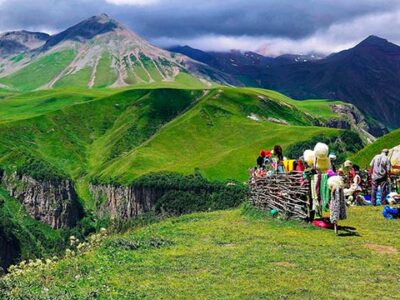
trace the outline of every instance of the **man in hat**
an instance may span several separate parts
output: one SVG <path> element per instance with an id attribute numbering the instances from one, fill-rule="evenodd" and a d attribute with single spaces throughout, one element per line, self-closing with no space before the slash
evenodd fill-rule
<path id="1" fill-rule="evenodd" d="M 370 164 L 372 168 L 372 184 L 371 201 L 372 205 L 376 206 L 376 194 L 378 186 L 381 186 L 381 204 L 386 204 L 386 199 L 388 184 L 388 176 L 390 169 L 390 161 L 388 157 L 389 149 L 384 149 L 381 154 L 376 155 L 372 160 Z"/>

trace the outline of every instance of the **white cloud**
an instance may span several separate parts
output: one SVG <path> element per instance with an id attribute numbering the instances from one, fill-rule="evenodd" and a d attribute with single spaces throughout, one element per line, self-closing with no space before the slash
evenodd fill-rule
<path id="1" fill-rule="evenodd" d="M 159 2 L 158 0 L 106 0 L 108 3 L 116 5 L 124 5 L 139 6 L 143 6 L 155 4 Z M 0 0 L 1 1 L 3 0 Z"/>
<path id="2" fill-rule="evenodd" d="M 160 46 L 187 45 L 207 51 L 228 51 L 233 49 L 245 51 L 255 51 L 268 56 L 276 56 L 287 53 L 306 54 L 313 52 L 324 54 L 328 54 L 350 48 L 354 46 L 361 41 L 370 35 L 376 35 L 385 38 L 394 43 L 400 44 L 400 32 L 392 29 L 400 27 L 400 8 L 391 12 L 382 14 L 371 14 L 354 19 L 346 22 L 338 23 L 332 25 L 326 29 L 317 31 L 309 37 L 297 40 L 281 37 L 259 36 L 260 37 L 240 36 L 205 35 L 190 39 L 158 38 L 152 41 Z"/>

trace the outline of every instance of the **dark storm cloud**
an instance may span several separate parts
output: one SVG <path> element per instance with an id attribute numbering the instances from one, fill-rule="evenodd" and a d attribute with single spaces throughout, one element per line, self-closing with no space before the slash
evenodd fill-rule
<path id="1" fill-rule="evenodd" d="M 53 31 L 61 30 L 87 17 L 104 12 L 119 20 L 135 31 L 147 38 L 152 39 L 171 37 L 179 39 L 196 37 L 206 35 L 235 36 L 265 36 L 298 39 L 310 36 L 318 30 L 327 28 L 333 24 L 342 22 L 373 13 L 378 14 L 392 11 L 398 4 L 398 0 L 301 0 L 228 0 L 222 1 L 210 0 L 198 1 L 180 0 L 160 1 L 147 5 L 116 5 L 103 0 L 0 0 L 0 30 L 21 29 L 47 29 Z M 145 4 L 145 0 L 140 0 L 141 4 Z"/>

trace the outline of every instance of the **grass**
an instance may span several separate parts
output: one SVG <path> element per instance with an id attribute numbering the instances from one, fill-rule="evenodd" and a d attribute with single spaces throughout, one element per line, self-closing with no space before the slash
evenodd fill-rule
<path id="1" fill-rule="evenodd" d="M 9 76 L 0 79 L 0 83 L 4 84 L 12 88 L 22 91 L 30 91 L 41 87 L 50 82 L 55 77 L 72 61 L 75 56 L 75 51 L 71 50 L 62 51 L 49 54 L 38 59 L 26 67 Z"/>
<path id="2" fill-rule="evenodd" d="M 55 87 L 57 88 L 64 87 L 85 88 L 87 88 L 91 77 L 92 71 L 92 69 L 88 67 L 84 67 L 86 68 L 82 69 L 75 73 L 65 76 L 55 83 Z"/>
<path id="3" fill-rule="evenodd" d="M 398 293 L 399 274 L 394 271 L 400 268 L 400 239 L 396 233 L 399 221 L 387 221 L 380 215 L 381 208 L 358 207 L 349 209 L 348 219 L 340 224 L 355 227 L 359 236 L 335 236 L 331 230 L 320 230 L 302 223 L 275 220 L 253 211 L 234 210 L 195 214 L 174 218 L 121 235 L 111 236 L 102 246 L 79 257 L 65 259 L 43 271 L 31 271 L 15 279 L 13 292 L 15 297 L 40 299 L 44 298 L 82 299 L 95 295 L 99 299 L 288 299 L 362 299 L 391 298 Z M 120 245 L 138 244 L 144 245 L 135 250 L 128 250 Z M 163 241 L 158 244 L 150 241 Z"/>
<path id="4" fill-rule="evenodd" d="M 255 160 L 261 148 L 271 148 L 278 143 L 284 147 L 322 135 L 335 136 L 340 134 L 340 130 L 313 126 L 319 117 L 300 110 L 296 102 L 279 94 L 261 90 L 218 87 L 209 90 L 195 89 L 177 89 L 173 83 L 167 89 L 167 83 L 155 83 L 145 88 L 103 89 L 82 90 L 69 88 L 9 95 L 0 101 L 0 166 L 8 171 L 27 170 L 36 176 L 46 177 L 49 169 L 55 169 L 52 173 L 67 176 L 77 183 L 79 194 L 85 201 L 86 208 L 94 209 L 86 184 L 95 179 L 101 182 L 117 182 L 129 185 L 140 176 L 153 172 L 168 171 L 188 174 L 197 169 L 208 179 L 228 179 L 247 180 L 247 169 L 255 165 Z M 33 161 L 38 166 L 47 166 L 42 171 L 26 167 Z M 286 122 L 286 125 L 271 122 L 270 118 Z M 249 119 L 251 114 L 257 114 L 259 121 Z"/>
<path id="5" fill-rule="evenodd" d="M 204 88 L 204 85 L 200 80 L 193 76 L 185 72 L 181 71 L 175 78 L 175 81 L 180 84 L 194 88 Z"/>
<path id="6" fill-rule="evenodd" d="M 22 52 L 12 58 L 11 59 L 12 62 L 16 63 L 22 60 L 25 56 L 25 52 Z"/>
<path id="7" fill-rule="evenodd" d="M 117 91 L 109 90 L 97 90 L 94 92 L 89 90 L 69 89 L 65 88 L 63 89 L 57 89 L 34 92 L 7 94 L 0 100 L 0 123 L 16 121 L 25 119 L 29 119 L 62 109 L 67 107 L 108 96 L 113 94 Z"/>
<path id="8" fill-rule="evenodd" d="M 279 99 L 280 101 L 284 101 L 292 105 L 295 105 L 296 107 L 304 112 L 321 117 L 322 119 L 327 120 L 333 118 L 338 118 L 337 114 L 333 112 L 331 106 L 336 105 L 345 104 L 341 101 L 330 100 L 326 99 L 320 99 L 300 100 L 302 101 L 292 99 L 278 92 L 271 90 L 267 90 L 253 89 L 276 99 Z"/>
<path id="9" fill-rule="evenodd" d="M 380 154 L 382 150 L 386 148 L 390 149 L 396 146 L 400 145 L 400 129 L 398 129 L 378 139 L 373 143 L 367 146 L 363 149 L 357 153 L 353 155 L 350 159 L 354 162 L 361 166 L 361 167 L 368 166 L 375 155 Z"/>
<path id="10" fill-rule="evenodd" d="M 116 71 L 112 68 L 112 63 L 113 59 L 110 54 L 104 53 L 103 54 L 98 63 L 96 71 L 96 75 L 94 87 L 98 88 L 102 88 L 110 86 L 117 80 L 117 75 Z"/>
<path id="11" fill-rule="evenodd" d="M 274 100 L 267 104 L 260 103 L 258 98 L 259 94 L 249 90 L 241 90 L 225 88 L 220 90 L 213 90 L 206 96 L 192 109 L 163 127 L 156 135 L 138 147 L 131 150 L 118 159 L 106 166 L 100 174 L 104 178 L 112 177 L 119 181 L 127 183 L 148 172 L 169 171 L 191 173 L 198 167 L 207 178 L 216 179 L 233 178 L 246 181 L 247 176 L 247 169 L 255 164 L 254 160 L 260 148 L 271 148 L 278 142 L 284 147 L 296 142 L 309 139 L 314 136 L 322 134 L 333 135 L 337 134 L 338 130 L 310 126 L 312 121 L 295 107 L 290 107 L 278 101 Z M 294 125 L 284 126 L 266 121 L 255 122 L 247 117 L 253 112 L 259 114 L 260 118 L 271 116 L 286 120 Z"/>

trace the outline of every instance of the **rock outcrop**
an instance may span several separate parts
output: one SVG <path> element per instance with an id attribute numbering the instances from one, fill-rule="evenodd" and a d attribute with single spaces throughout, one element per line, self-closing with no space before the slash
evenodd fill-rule
<path id="1" fill-rule="evenodd" d="M 107 184 L 109 185 L 98 185 L 90 184 L 89 188 L 92 195 L 97 204 L 98 209 L 97 214 L 100 217 L 109 217 L 112 219 L 128 220 L 142 214 L 150 211 L 154 209 L 156 201 L 166 192 L 162 189 L 147 187 L 125 186 Z"/>
<path id="2" fill-rule="evenodd" d="M 334 120 L 336 119 L 329 120 L 327 126 L 332 127 L 344 129 L 353 129 L 359 133 L 363 138 L 369 142 L 372 142 L 377 139 L 374 137 L 382 136 L 388 132 L 384 125 L 378 122 L 370 123 L 362 112 L 358 108 L 351 104 L 336 104 L 332 106 L 332 111 L 343 117 L 341 120 Z"/>
<path id="3" fill-rule="evenodd" d="M 42 180 L 38 180 L 26 175 L 15 173 L 9 175 L 3 171 L 0 175 L 0 182 L 8 192 L 10 196 L 20 201 L 26 209 L 30 216 L 47 224 L 56 229 L 64 227 L 73 227 L 83 215 L 83 210 L 78 200 L 78 197 L 71 181 L 62 179 Z"/>

